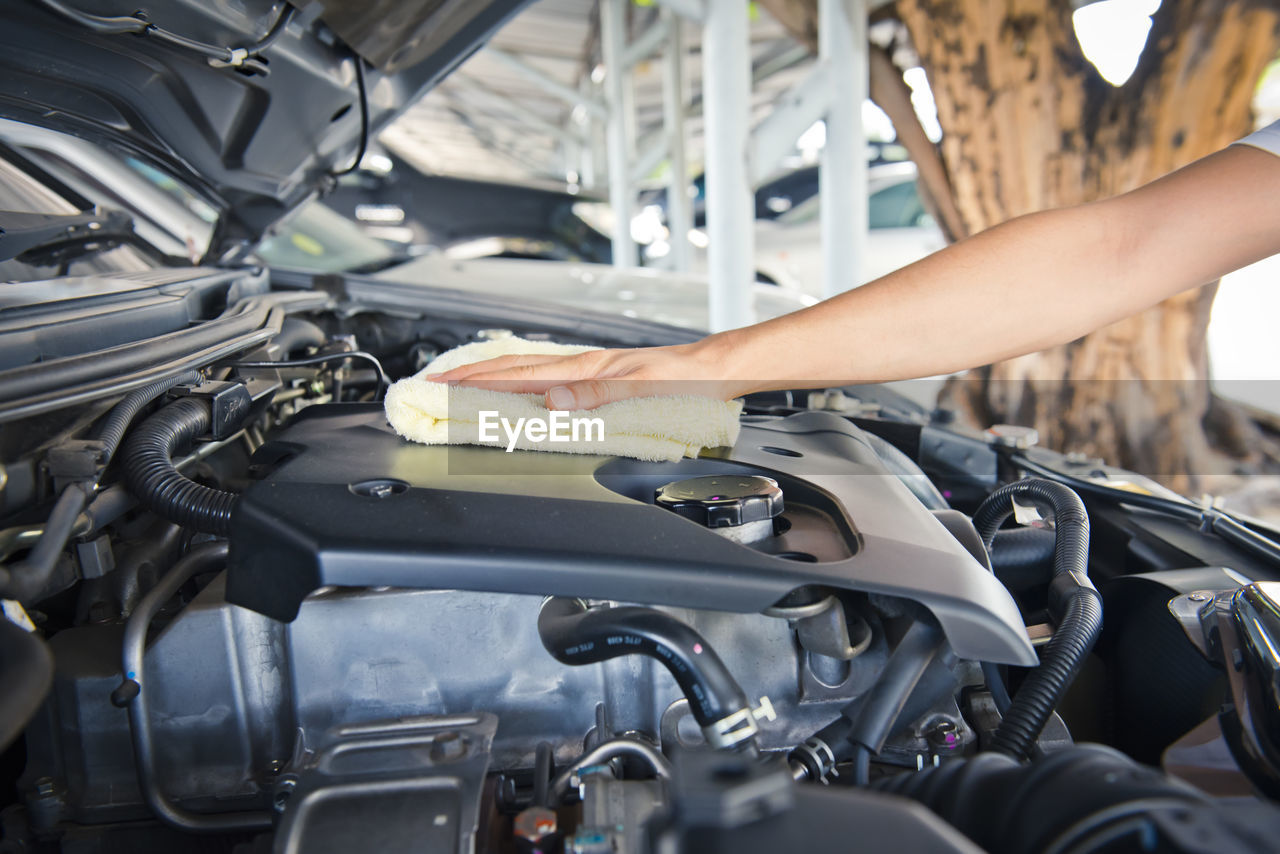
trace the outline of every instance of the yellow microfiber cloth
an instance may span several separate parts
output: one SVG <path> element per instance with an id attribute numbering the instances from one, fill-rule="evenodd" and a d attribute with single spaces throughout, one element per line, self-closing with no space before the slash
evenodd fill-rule
<path id="1" fill-rule="evenodd" d="M 389 424 L 404 438 L 426 444 L 471 444 L 570 453 L 615 455 L 650 461 L 674 461 L 686 456 L 696 456 L 702 448 L 732 445 L 738 438 L 741 403 L 691 395 L 677 395 L 621 400 L 597 408 L 554 415 L 560 426 L 550 425 L 564 441 L 532 438 L 520 425 L 529 425 L 532 418 L 545 424 L 552 419 L 541 394 L 524 394 L 442 384 L 424 379 L 424 375 L 440 373 L 468 364 L 505 355 L 522 354 L 570 355 L 598 348 L 508 337 L 463 345 L 438 356 L 422 372 L 394 383 L 386 394 L 385 409 Z"/>

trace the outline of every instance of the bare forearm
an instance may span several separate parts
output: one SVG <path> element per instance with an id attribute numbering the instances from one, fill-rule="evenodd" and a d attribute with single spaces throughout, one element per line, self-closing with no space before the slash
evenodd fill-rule
<path id="1" fill-rule="evenodd" d="M 696 393 L 726 399 L 759 390 L 882 381 L 933 375 L 978 366 L 1063 343 L 1280 250 L 1280 158 L 1246 146 L 1232 146 L 1153 183 L 1107 201 L 1023 217 L 987 231 L 866 286 L 788 316 L 677 347 L 593 351 L 569 357 L 514 356 L 457 368 L 434 379 L 503 390 L 546 393 L 549 409 L 587 409 L 628 397 Z"/>
<path id="2" fill-rule="evenodd" d="M 1061 257 L 1074 251 L 1061 237 L 1068 229 L 1083 243 L 1092 229 L 1087 208 L 1048 212 L 1017 219 L 950 247 L 879 280 L 800 312 L 723 336 L 713 345 L 733 349 L 736 378 L 764 386 L 842 382 L 875 382 L 945 373 L 1017 355 L 1081 335 L 1096 326 L 1097 313 L 1083 288 L 1113 278 L 1109 263 L 1091 258 L 1083 271 L 1081 259 Z"/>
<path id="3" fill-rule="evenodd" d="M 706 340 L 706 350 L 730 369 L 743 391 L 788 386 L 887 381 L 939 374 L 987 364 L 1066 342 L 1275 251 L 1276 205 L 1264 196 L 1252 212 L 1241 195 L 1206 191 L 1206 185 L 1275 177 L 1273 156 L 1236 147 L 1129 195 L 1094 204 L 1034 214 L 1014 220 L 970 238 L 877 281 L 803 311 Z M 1233 224 L 1233 233 L 1214 233 L 1215 221 Z"/>

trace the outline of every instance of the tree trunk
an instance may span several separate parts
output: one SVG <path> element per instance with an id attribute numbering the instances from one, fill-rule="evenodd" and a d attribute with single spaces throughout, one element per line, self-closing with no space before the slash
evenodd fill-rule
<path id="1" fill-rule="evenodd" d="M 944 133 L 941 152 L 965 232 L 974 233 L 1020 214 L 1095 200 L 1130 190 L 1229 144 L 1251 129 L 1251 98 L 1263 70 L 1280 48 L 1280 13 L 1275 4 L 1245 0 L 1165 0 L 1154 18 L 1150 38 L 1134 75 L 1120 88 L 1110 86 L 1083 56 L 1072 29 L 1071 4 L 1060 0 L 898 0 L 897 6 L 933 88 Z M 1211 455 L 1202 425 L 1210 403 L 1205 337 L 1215 283 L 1175 297 L 1150 310 L 1061 347 L 980 369 L 948 385 L 948 400 L 979 425 L 1004 422 L 1034 425 L 1049 448 L 1086 453 L 1190 489 Z"/>

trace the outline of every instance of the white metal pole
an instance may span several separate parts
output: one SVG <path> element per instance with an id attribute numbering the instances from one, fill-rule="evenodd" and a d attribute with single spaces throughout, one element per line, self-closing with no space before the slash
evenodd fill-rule
<path id="1" fill-rule="evenodd" d="M 820 228 L 823 263 L 823 297 L 830 297 L 862 284 L 862 264 L 867 245 L 868 207 L 866 141 L 861 117 L 863 105 L 869 94 L 867 0 L 819 0 L 819 57 L 830 66 L 834 93 L 827 113 L 825 142 L 820 161 Z"/>
<path id="2" fill-rule="evenodd" d="M 667 36 L 666 52 L 664 57 L 663 94 L 664 128 L 669 147 L 669 168 L 667 186 L 667 217 L 670 234 L 670 256 L 673 270 L 686 273 L 690 267 L 690 248 L 688 234 L 692 227 L 691 202 L 688 191 L 690 187 L 686 154 L 686 130 L 685 125 L 686 91 L 683 62 L 685 57 L 684 26 L 678 15 L 668 9 L 663 9 L 663 15 L 666 20 Z"/>
<path id="3" fill-rule="evenodd" d="M 600 153 L 600 128 L 601 122 L 593 119 L 591 114 L 584 109 L 582 127 L 585 142 L 581 149 L 582 157 L 580 168 L 582 187 L 592 189 L 599 187 L 601 180 L 598 174 L 599 164 L 603 159 Z M 578 86 L 584 97 L 593 97 L 595 88 L 588 75 L 583 77 Z"/>
<path id="4" fill-rule="evenodd" d="M 710 328 L 712 332 L 748 325 L 754 320 L 751 286 L 754 280 L 754 207 L 747 160 L 750 111 L 751 60 L 747 4 L 742 0 L 708 0 L 702 35 L 703 55 L 703 103 L 704 107 Z"/>
<path id="5" fill-rule="evenodd" d="M 613 266 L 621 268 L 635 267 L 637 260 L 637 248 L 630 231 L 633 214 L 633 200 L 629 175 L 634 143 L 634 112 L 628 84 L 629 72 L 623 59 L 626 49 L 625 18 L 626 0 L 600 0 L 601 47 L 605 70 L 605 100 L 608 110 L 606 138 L 610 204 L 615 220 L 612 238 Z"/>

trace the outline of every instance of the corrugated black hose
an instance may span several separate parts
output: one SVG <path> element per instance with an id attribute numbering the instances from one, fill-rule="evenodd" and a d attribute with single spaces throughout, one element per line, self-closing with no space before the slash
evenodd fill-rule
<path id="1" fill-rule="evenodd" d="M 1102 625 L 1102 599 L 1088 577 L 1089 520 L 1082 501 L 1071 489 L 1060 484 L 1037 479 L 1024 479 L 1001 487 L 987 497 L 972 519 L 987 549 L 991 551 L 997 530 L 1012 512 L 1015 498 L 1052 507 L 1056 531 L 1053 576 L 1050 586 L 1049 607 L 1057 623 L 1054 635 L 1041 654 L 1041 664 L 1027 676 L 993 737 L 991 749 L 1019 759 L 1029 759 L 1039 735 L 1095 643 Z"/>
<path id="2" fill-rule="evenodd" d="M 142 504 L 160 516 L 184 527 L 221 536 L 229 534 L 231 513 L 238 499 L 235 494 L 196 483 L 178 472 L 171 459 L 176 453 L 209 431 L 211 425 L 210 404 L 199 398 L 182 398 L 162 408 L 135 429 L 124 449 L 123 465 L 129 488 Z"/>
<path id="3" fill-rule="evenodd" d="M 131 422 L 146 405 L 165 392 L 179 385 L 199 383 L 201 376 L 198 371 L 190 371 L 173 377 L 158 380 L 129 393 L 109 412 L 98 432 L 98 438 L 104 444 L 103 464 L 108 463 L 114 456 Z"/>
<path id="4" fill-rule="evenodd" d="M 52 575 L 59 557 L 71 536 L 76 521 L 92 497 L 95 489 L 93 484 L 73 483 L 64 488 L 53 509 L 40 539 L 27 557 L 13 566 L 0 568 L 0 595 L 28 603 L 41 593 Z M 102 464 L 106 465 L 115 454 L 130 423 L 147 404 L 174 386 L 199 381 L 199 372 L 192 371 L 180 375 L 155 381 L 128 394 L 108 413 L 98 433 L 99 440 L 103 443 Z"/>

